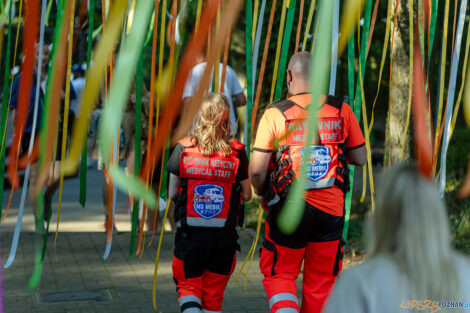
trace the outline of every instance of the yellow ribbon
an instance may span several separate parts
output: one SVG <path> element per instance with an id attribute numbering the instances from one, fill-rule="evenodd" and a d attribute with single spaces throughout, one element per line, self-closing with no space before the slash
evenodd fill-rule
<path id="1" fill-rule="evenodd" d="M 413 0 L 408 0 L 409 19 L 410 23 L 409 24 L 410 50 L 409 57 L 409 86 L 408 103 L 407 116 L 404 131 L 404 139 L 402 143 L 400 154 L 400 162 L 403 158 L 405 143 L 408 141 L 406 140 L 410 122 L 411 108 L 412 95 L 413 81 L 413 66 L 414 46 L 413 42 L 414 38 L 413 19 Z M 443 88 L 440 89 L 443 91 Z"/>
<path id="2" fill-rule="evenodd" d="M 372 163 L 371 152 L 370 139 L 367 131 L 368 129 L 368 123 L 367 112 L 365 104 L 365 99 L 363 82 L 361 66 L 359 66 L 359 74 L 361 90 L 362 105 L 363 127 L 364 125 L 365 140 L 367 153 L 368 169 L 370 189 L 371 195 L 371 199 L 372 211 L 376 210 L 375 209 L 375 198 L 374 200 L 375 191 L 373 179 Z"/>
<path id="3" fill-rule="evenodd" d="M 357 18 L 360 17 L 360 14 L 364 8 L 365 0 L 348 0 L 345 5 L 343 11 L 341 22 L 341 27 L 340 31 L 341 35 L 339 38 L 338 47 L 338 55 L 342 55 L 343 52 L 347 45 L 350 36 Z"/>
<path id="4" fill-rule="evenodd" d="M 272 83 L 270 97 L 270 103 L 273 102 L 275 87 L 278 73 L 280 57 L 282 41 L 283 37 L 285 23 L 286 15 L 287 0 L 284 0 L 283 3 L 281 17 L 280 25 L 279 30 L 277 46 L 275 59 L 275 63 L 273 73 Z"/>
<path id="5" fill-rule="evenodd" d="M 231 286 L 232 285 L 236 282 L 237 282 L 241 275 L 246 264 L 251 257 L 252 260 L 252 255 L 253 255 L 257 244 L 260 232 L 262 221 L 263 210 L 260 204 L 259 208 L 258 213 L 259 214 L 258 219 L 256 235 L 255 236 L 250 249 L 244 261 L 243 262 L 239 272 L 235 279 L 231 282 Z M 244 284 L 244 288 L 246 291 L 246 278 L 248 274 L 249 269 L 251 266 L 251 261 L 245 277 Z"/>
<path id="6" fill-rule="evenodd" d="M 374 122 L 374 111 L 375 107 L 378 97 L 380 89 L 383 71 L 384 66 L 387 54 L 389 38 L 390 38 L 391 27 L 392 11 L 392 0 L 388 1 L 387 17 L 386 24 L 385 37 L 383 46 L 381 63 L 380 67 L 378 85 L 376 95 L 373 103 L 372 110 L 370 125 L 368 130 L 368 134 L 370 135 Z"/>
<path id="7" fill-rule="evenodd" d="M 447 41 L 448 30 L 449 10 L 449 0 L 446 0 L 444 17 L 444 24 L 442 44 L 441 59 L 440 71 L 441 75 L 440 78 L 439 103 L 438 110 L 436 127 L 435 136 L 435 143 L 434 148 L 436 152 L 440 148 L 436 146 L 437 144 L 439 135 L 442 116 L 443 102 L 444 89 L 445 71 L 446 55 Z M 436 163 L 433 157 L 433 168 L 432 172 L 435 173 L 436 167 Z M 436 155 L 436 153 L 433 154 Z"/>
<path id="8" fill-rule="evenodd" d="M 64 160 L 66 155 L 68 128 L 69 107 L 70 101 L 70 88 L 71 68 L 72 58 L 73 42 L 75 6 L 75 0 L 71 0 L 72 4 L 71 5 L 69 38 L 68 47 L 67 65 L 66 84 L 64 109 L 63 126 L 62 137 L 61 156 L 61 160 Z M 57 214 L 56 231 L 54 241 L 54 247 L 56 247 L 61 209 L 61 204 L 62 200 L 63 190 L 64 173 L 62 169 L 60 169 L 59 190 L 58 210 Z"/>
<path id="9" fill-rule="evenodd" d="M 254 5 L 254 10 L 252 28 L 252 46 L 254 46 L 255 36 L 256 31 L 257 27 L 258 16 L 259 6 L 259 0 L 255 0 Z"/>
<path id="10" fill-rule="evenodd" d="M 113 4 L 105 30 L 103 31 L 103 35 L 95 50 L 95 56 L 93 59 L 93 66 L 87 75 L 80 115 L 75 124 L 68 157 L 62 164 L 64 174 L 71 174 L 77 169 L 78 161 L 82 151 L 83 139 L 87 134 L 89 119 L 90 114 L 98 98 L 107 64 L 108 57 L 112 52 L 116 42 L 119 37 L 126 11 L 127 0 L 116 0 Z"/>
<path id="11" fill-rule="evenodd" d="M 316 0 L 313 0 L 311 3 L 307 20 L 304 36 L 302 47 L 302 51 L 305 51 L 308 37 L 311 25 L 312 19 L 313 21 L 313 16 Z"/>
<path id="12" fill-rule="evenodd" d="M 161 231 L 158 244 L 157 253 L 155 261 L 154 270 L 153 281 L 152 294 L 153 306 L 155 310 L 157 310 L 156 299 L 157 275 L 158 277 L 158 267 L 161 249 L 163 236 L 165 228 L 165 225 L 171 201 L 172 200 L 168 199 L 167 204 L 163 218 L 162 223 Z"/>
<path id="13" fill-rule="evenodd" d="M 197 8 L 196 21 L 195 26 L 196 32 L 199 26 L 200 19 L 202 6 L 202 0 L 198 0 Z"/>
<path id="14" fill-rule="evenodd" d="M 470 44 L 470 32 L 468 28 L 467 30 L 466 47 L 464 60 L 461 82 L 462 80 L 461 87 L 459 93 L 454 110 L 451 125 L 450 133 L 450 137 L 452 136 L 455 126 L 457 118 L 457 116 L 462 98 L 465 83 L 467 74 L 468 74 L 466 70 L 467 68 Z M 470 119 L 466 120 L 470 122 Z M 467 89 L 468 91 L 468 87 L 467 85 Z M 466 112 L 464 109 L 464 113 Z"/>

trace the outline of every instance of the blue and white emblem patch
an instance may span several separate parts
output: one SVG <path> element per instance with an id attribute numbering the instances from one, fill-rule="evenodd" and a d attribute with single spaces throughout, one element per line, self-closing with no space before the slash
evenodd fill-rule
<path id="1" fill-rule="evenodd" d="M 222 212 L 223 207 L 223 203 L 225 199 L 223 195 L 224 191 L 223 187 L 217 185 L 211 184 L 204 184 L 202 185 L 198 185 L 194 187 L 193 209 L 198 215 L 207 220 L 212 218 L 218 215 Z"/>
<path id="2" fill-rule="evenodd" d="M 310 151 L 307 170 L 306 172 L 306 176 L 309 180 L 313 181 L 317 181 L 325 177 L 329 170 L 329 166 L 332 159 L 330 155 L 330 150 L 328 147 L 319 145 L 310 145 L 309 147 Z M 305 146 L 300 150 L 301 156 L 301 163 L 305 153 Z"/>

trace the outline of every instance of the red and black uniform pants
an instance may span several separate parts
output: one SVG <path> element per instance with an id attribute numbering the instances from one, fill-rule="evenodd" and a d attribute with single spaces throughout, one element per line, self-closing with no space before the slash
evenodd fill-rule
<path id="1" fill-rule="evenodd" d="M 344 217 L 331 215 L 320 210 L 306 203 L 304 215 L 298 228 L 292 235 L 285 235 L 278 228 L 277 220 L 282 204 L 271 209 L 267 219 L 265 237 L 261 251 L 260 262 L 260 269 L 264 276 L 263 284 L 268 296 L 270 313 L 320 313 L 342 267 L 343 249 L 342 233 L 344 224 Z M 301 270 L 302 262 L 304 263 L 302 294 L 302 302 L 300 307 L 295 282 Z"/>
<path id="2" fill-rule="evenodd" d="M 213 313 L 222 311 L 223 294 L 227 283 L 235 267 L 236 261 L 236 251 L 239 247 L 237 242 L 238 236 L 234 228 L 230 230 L 223 228 L 221 229 L 195 228 L 183 226 L 177 230 L 175 238 L 175 244 L 174 257 L 172 266 L 174 279 L 177 286 L 177 291 L 179 295 L 178 301 L 181 312 L 186 313 Z"/>

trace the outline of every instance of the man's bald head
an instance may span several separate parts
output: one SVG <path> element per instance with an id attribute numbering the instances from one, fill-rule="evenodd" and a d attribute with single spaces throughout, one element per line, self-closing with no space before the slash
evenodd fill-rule
<path id="1" fill-rule="evenodd" d="M 288 67 L 294 77 L 294 79 L 299 79 L 304 81 L 308 81 L 311 53 L 304 51 L 296 53 L 292 56 L 289 62 Z"/>
<path id="2" fill-rule="evenodd" d="M 311 53 L 304 51 L 296 53 L 292 56 L 289 62 L 287 72 L 287 81 L 289 90 L 291 94 L 295 94 L 299 93 L 308 92 L 308 86 L 309 72 Z"/>

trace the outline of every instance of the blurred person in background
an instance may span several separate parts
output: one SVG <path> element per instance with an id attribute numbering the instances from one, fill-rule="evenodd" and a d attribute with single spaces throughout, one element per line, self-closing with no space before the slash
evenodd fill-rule
<path id="1" fill-rule="evenodd" d="M 434 308 L 425 312 L 464 312 L 458 309 L 459 303 L 454 301 L 470 301 L 470 264 L 468 259 L 453 249 L 451 242 L 450 226 L 444 201 L 441 199 L 436 185 L 422 176 L 414 165 L 398 165 L 387 171 L 381 180 L 376 198 L 377 207 L 370 217 L 366 239 L 369 251 L 369 257 L 367 261 L 341 274 L 323 313 L 411 312 L 417 312 L 429 308 Z M 457 308 L 447 309 L 452 305 L 457 305 Z M 412 302 L 421 300 L 421 304 Z"/>

